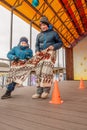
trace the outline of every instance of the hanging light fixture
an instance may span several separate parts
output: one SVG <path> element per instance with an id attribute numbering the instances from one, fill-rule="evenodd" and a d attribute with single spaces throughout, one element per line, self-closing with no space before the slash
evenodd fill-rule
<path id="1" fill-rule="evenodd" d="M 36 7 L 39 5 L 39 0 L 32 0 L 32 4 L 35 8 Z"/>

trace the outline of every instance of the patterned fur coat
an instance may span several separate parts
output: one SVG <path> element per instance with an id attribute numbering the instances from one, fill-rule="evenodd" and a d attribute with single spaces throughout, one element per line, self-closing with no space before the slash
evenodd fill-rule
<path id="1" fill-rule="evenodd" d="M 13 65 L 7 75 L 7 84 L 11 83 L 13 81 L 19 84 L 22 84 L 29 75 L 32 70 L 36 70 L 37 80 L 37 86 L 46 87 L 50 87 L 53 81 L 53 69 L 56 58 L 56 52 L 54 51 L 49 51 L 47 52 L 43 53 L 45 54 L 41 53 L 38 55 L 33 56 L 32 58 L 25 63 L 23 64 L 20 63 L 16 65 L 16 64 Z"/>

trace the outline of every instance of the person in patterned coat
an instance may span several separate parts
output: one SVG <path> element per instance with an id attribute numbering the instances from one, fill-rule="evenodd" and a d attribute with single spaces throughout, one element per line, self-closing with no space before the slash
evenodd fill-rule
<path id="1" fill-rule="evenodd" d="M 53 81 L 53 69 L 56 58 L 56 50 L 60 49 L 63 45 L 63 44 L 60 37 L 59 36 L 57 32 L 53 30 L 52 25 L 50 25 L 50 24 L 47 17 L 43 16 L 42 18 L 41 16 L 40 23 L 41 32 L 37 35 L 36 42 L 36 55 L 38 55 L 42 53 L 45 54 L 47 52 L 48 52 L 48 56 L 47 56 L 37 64 L 36 70 L 37 80 L 37 90 L 35 94 L 33 95 L 32 96 L 33 99 L 40 98 L 46 99 L 48 96 L 51 89 L 51 88 Z"/>

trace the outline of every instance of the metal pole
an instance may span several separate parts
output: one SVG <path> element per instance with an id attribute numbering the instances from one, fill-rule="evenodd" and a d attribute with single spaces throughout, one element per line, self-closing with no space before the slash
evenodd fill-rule
<path id="1" fill-rule="evenodd" d="M 32 20 L 30 23 L 30 48 L 32 48 Z M 31 72 L 28 78 L 27 85 L 30 86 L 31 86 Z"/>
<path id="2" fill-rule="evenodd" d="M 64 49 L 62 47 L 62 57 L 63 67 L 64 69 Z"/>
<path id="3" fill-rule="evenodd" d="M 12 47 L 12 43 L 13 33 L 13 9 L 12 7 L 11 14 L 11 18 L 10 31 L 10 51 Z"/>
<path id="4" fill-rule="evenodd" d="M 59 79 L 59 49 L 58 51 L 58 81 Z"/>
<path id="5" fill-rule="evenodd" d="M 32 46 L 32 20 L 30 23 L 30 49 Z"/>
<path id="6" fill-rule="evenodd" d="M 58 69 L 59 67 L 59 49 L 58 51 Z"/>

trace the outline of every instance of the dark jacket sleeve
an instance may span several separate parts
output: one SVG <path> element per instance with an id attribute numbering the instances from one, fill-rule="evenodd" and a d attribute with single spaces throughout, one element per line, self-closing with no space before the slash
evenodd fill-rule
<path id="1" fill-rule="evenodd" d="M 13 48 L 7 53 L 7 57 L 11 60 L 14 60 L 16 56 L 15 53 L 15 47 Z"/>
<path id="2" fill-rule="evenodd" d="M 55 34 L 55 44 L 53 44 L 54 48 L 54 50 L 60 49 L 63 45 L 63 43 L 61 39 L 57 33 L 56 31 Z"/>
<path id="3" fill-rule="evenodd" d="M 40 48 L 39 45 L 40 47 L 39 42 L 39 33 L 36 38 L 35 51 L 35 52 L 40 51 Z"/>

